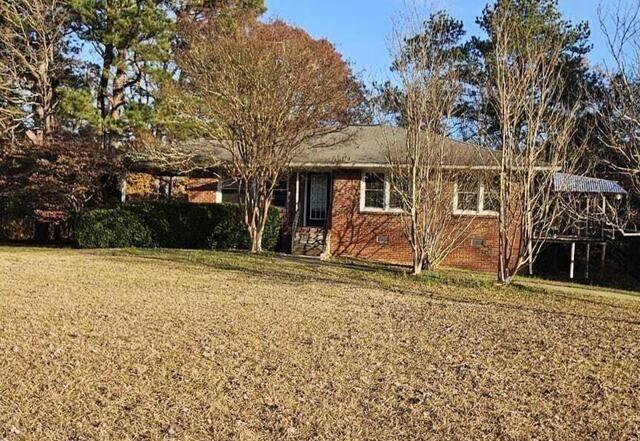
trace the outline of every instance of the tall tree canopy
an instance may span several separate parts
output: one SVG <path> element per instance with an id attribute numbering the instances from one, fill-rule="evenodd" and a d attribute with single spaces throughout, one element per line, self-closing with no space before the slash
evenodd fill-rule
<path id="1" fill-rule="evenodd" d="M 70 17 L 66 2 L 62 0 L 1 0 L 0 5 L 0 21 L 2 28 L 0 35 L 0 131 L 17 130 L 27 134 L 33 142 L 41 145 L 50 137 L 56 125 L 56 114 L 61 97 L 60 88 L 69 80 L 72 61 L 73 49 L 68 39 Z"/>
<path id="2" fill-rule="evenodd" d="M 496 110 L 483 103 L 479 95 L 483 86 L 486 82 L 489 69 L 489 64 L 495 55 L 496 13 L 508 7 L 512 12 L 514 20 L 518 20 L 523 33 L 522 42 L 535 40 L 544 41 L 554 40 L 563 42 L 557 63 L 562 76 L 567 86 L 559 98 L 569 105 L 580 103 L 581 110 L 586 108 L 599 85 L 598 76 L 593 73 L 588 62 L 587 57 L 592 48 L 590 41 L 590 30 L 588 22 L 584 21 L 576 24 L 564 19 L 558 5 L 558 0 L 498 0 L 494 3 L 486 6 L 482 14 L 476 21 L 486 36 L 473 36 L 467 44 L 465 50 L 467 57 L 464 75 L 468 86 L 466 99 L 460 113 L 469 122 L 465 136 L 470 137 L 478 137 L 478 123 L 485 135 L 497 135 L 498 129 L 496 115 Z M 586 132 L 589 121 L 578 121 L 578 126 L 582 126 Z M 514 40 L 513 45 L 524 44 Z M 588 114 L 583 114 L 584 118 L 589 118 Z"/>
<path id="3" fill-rule="evenodd" d="M 155 69 L 167 62 L 174 31 L 174 22 L 170 15 L 170 2 L 163 0 L 70 0 L 75 16 L 75 26 L 80 38 L 89 43 L 101 59 L 99 83 L 96 88 L 96 98 L 101 120 L 104 146 L 110 146 L 113 135 L 122 134 L 126 126 L 128 111 L 134 112 L 144 105 L 148 106 L 152 103 L 154 86 L 151 76 Z"/>
<path id="4" fill-rule="evenodd" d="M 437 51 L 438 57 L 447 57 L 447 69 L 460 69 L 460 65 L 465 59 L 465 50 L 462 40 L 465 34 L 463 23 L 449 15 L 446 11 L 440 11 L 431 15 L 423 22 L 419 28 L 414 30 L 411 35 L 402 35 L 402 41 L 397 43 L 393 53 L 394 59 L 391 68 L 391 73 L 395 76 L 409 66 L 414 64 L 424 65 L 426 60 L 416 60 L 420 58 L 427 58 L 426 50 Z M 402 126 L 406 126 L 406 91 L 395 82 L 388 81 L 380 85 L 375 85 L 378 96 L 373 100 L 387 116 L 392 118 L 394 123 Z"/>
<path id="5" fill-rule="evenodd" d="M 181 74 L 180 82 L 167 82 L 163 101 L 178 117 L 168 127 L 174 132 L 186 133 L 191 136 L 218 140 L 221 148 L 227 151 L 231 159 L 227 172 L 243 191 L 242 205 L 253 251 L 261 251 L 262 234 L 274 188 L 292 160 L 305 143 L 313 143 L 323 135 L 339 131 L 356 117 L 361 97 L 359 83 L 355 81 L 349 66 L 328 41 L 314 39 L 304 31 L 281 22 L 265 23 L 241 15 L 239 24 L 231 26 L 205 21 L 183 26 L 183 46 L 175 56 Z"/>

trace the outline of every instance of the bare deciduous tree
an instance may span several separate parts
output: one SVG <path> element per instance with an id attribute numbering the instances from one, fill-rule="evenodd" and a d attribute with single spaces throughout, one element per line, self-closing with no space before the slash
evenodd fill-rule
<path id="1" fill-rule="evenodd" d="M 600 26 L 605 36 L 614 64 L 612 68 L 606 70 L 609 89 L 608 100 L 599 108 L 600 114 L 601 139 L 608 149 L 602 158 L 613 172 L 622 176 L 626 184 L 630 185 L 636 195 L 640 195 L 640 1 L 634 0 L 628 2 L 619 2 L 614 10 L 599 9 Z"/>
<path id="2" fill-rule="evenodd" d="M 491 37 L 494 52 L 487 62 L 487 84 L 484 92 L 487 106 L 491 107 L 497 116 L 499 132 L 496 139 L 482 139 L 499 150 L 499 195 L 500 205 L 498 221 L 499 237 L 499 282 L 509 283 L 517 272 L 532 263 L 562 213 L 562 204 L 557 203 L 558 194 L 554 190 L 554 176 L 560 170 L 571 173 L 573 165 L 568 148 L 571 144 L 578 110 L 565 104 L 561 98 L 566 85 L 560 68 L 564 35 L 560 33 L 542 33 L 519 15 L 512 1 L 504 1 L 497 5 L 492 17 L 494 31 Z"/>
<path id="3" fill-rule="evenodd" d="M 395 25 L 391 42 L 396 88 L 385 93 L 397 95 L 393 98 L 402 114 L 400 119 L 406 131 L 406 136 L 402 145 L 397 145 L 397 136 L 386 142 L 394 205 L 406 212 L 401 217 L 402 227 L 413 252 L 413 273 L 417 275 L 425 269 L 436 267 L 457 247 L 468 234 L 473 220 L 473 216 L 454 218 L 452 202 L 454 185 L 466 185 L 461 181 L 474 180 L 478 177 L 448 166 L 456 162 L 449 137 L 455 109 L 462 92 L 462 84 L 457 66 L 461 56 L 457 40 L 462 34 L 462 25 L 442 11 L 428 16 L 422 12 L 417 4 L 411 4 L 405 17 Z"/>
<path id="4" fill-rule="evenodd" d="M 0 35 L 0 101 L 4 130 L 14 128 L 20 125 L 27 128 L 26 132 L 30 139 L 37 144 L 43 144 L 55 129 L 55 112 L 60 98 L 56 91 L 55 79 L 62 75 L 67 66 L 62 56 L 69 19 L 67 4 L 62 0 L 2 0 L 0 4 L 0 21 L 2 28 Z"/>
<path id="5" fill-rule="evenodd" d="M 19 106 L 21 99 L 16 93 L 14 85 L 14 76 L 10 65 L 4 57 L 0 57 L 0 142 L 5 142 L 12 137 L 13 131 L 19 127 L 23 113 Z"/>
<path id="6" fill-rule="evenodd" d="M 305 144 L 312 144 L 323 135 L 340 131 L 349 123 L 360 101 L 360 90 L 348 65 L 328 41 L 312 39 L 306 32 L 281 22 L 261 23 L 253 18 L 244 17 L 234 26 L 225 26 L 209 21 L 182 28 L 184 45 L 175 58 L 182 74 L 179 86 L 162 98 L 173 105 L 177 120 L 188 121 L 190 136 L 216 140 L 227 157 L 227 174 L 236 180 L 242 191 L 241 205 L 253 252 L 262 252 L 262 236 L 274 189 L 296 155 Z"/>

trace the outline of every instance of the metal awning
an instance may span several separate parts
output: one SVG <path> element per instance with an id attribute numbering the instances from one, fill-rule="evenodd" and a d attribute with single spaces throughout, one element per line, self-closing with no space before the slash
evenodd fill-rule
<path id="1" fill-rule="evenodd" d="M 554 177 L 554 188 L 557 192 L 580 193 L 613 194 L 627 195 L 627 191 L 616 181 L 589 177 L 562 173 L 556 173 Z"/>

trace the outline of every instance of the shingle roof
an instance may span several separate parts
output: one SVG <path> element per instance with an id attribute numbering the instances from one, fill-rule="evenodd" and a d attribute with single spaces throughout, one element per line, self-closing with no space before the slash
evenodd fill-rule
<path id="1" fill-rule="evenodd" d="M 315 140 L 302 148 L 291 164 L 293 168 L 312 168 L 316 167 L 343 168 L 385 167 L 388 163 L 388 153 L 395 148 L 402 148 L 406 139 L 406 130 L 387 126 L 351 126 L 340 132 L 330 134 Z M 494 151 L 471 144 L 446 138 L 444 161 L 447 166 L 484 167 L 497 165 L 497 155 Z M 221 147 L 219 141 L 203 140 L 191 140 L 181 142 L 173 147 L 186 154 L 191 154 L 194 162 L 202 164 L 211 164 L 230 160 L 230 153 Z M 139 161 L 134 161 L 138 167 L 153 167 L 152 161 Z"/>
<path id="2" fill-rule="evenodd" d="M 559 192 L 584 193 L 598 193 L 621 194 L 627 194 L 627 191 L 616 181 L 594 178 L 569 174 L 561 173 L 556 173 L 554 177 L 554 189 Z"/>
<path id="3" fill-rule="evenodd" d="M 388 162 L 388 155 L 399 153 L 406 140 L 406 130 L 384 126 L 352 126 L 337 134 L 332 134 L 320 139 L 311 146 L 305 147 L 293 162 L 294 166 L 303 166 L 323 165 L 341 168 L 372 166 L 386 166 Z M 496 155 L 493 151 L 472 144 L 445 138 L 444 155 L 445 164 L 449 166 L 487 166 L 496 165 Z"/>

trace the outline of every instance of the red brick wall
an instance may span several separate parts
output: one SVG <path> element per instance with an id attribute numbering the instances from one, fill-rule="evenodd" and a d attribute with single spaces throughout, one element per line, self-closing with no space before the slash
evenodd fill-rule
<path id="1" fill-rule="evenodd" d="M 218 180 L 214 178 L 191 178 L 186 185 L 187 200 L 192 203 L 217 203 Z"/>
<path id="2" fill-rule="evenodd" d="M 331 223 L 331 252 L 333 256 L 375 260 L 386 262 L 408 264 L 412 263 L 411 248 L 402 230 L 400 214 L 388 213 L 360 213 L 361 170 L 334 171 L 332 216 Z M 460 246 L 453 251 L 443 262 L 443 266 L 480 271 L 493 272 L 497 271 L 498 249 L 497 220 L 493 217 L 475 217 L 467 228 Z M 452 222 L 461 221 L 467 225 L 468 219 L 463 219 L 452 216 Z"/>
<path id="3" fill-rule="evenodd" d="M 360 190 L 361 170 L 350 170 L 348 171 L 334 171 L 333 178 L 331 224 L 331 254 L 335 256 L 375 260 L 396 263 L 411 263 L 411 249 L 402 232 L 399 214 L 381 213 L 360 213 Z M 388 243 L 377 243 L 384 236 L 388 239 Z"/>

